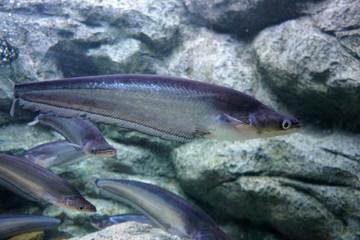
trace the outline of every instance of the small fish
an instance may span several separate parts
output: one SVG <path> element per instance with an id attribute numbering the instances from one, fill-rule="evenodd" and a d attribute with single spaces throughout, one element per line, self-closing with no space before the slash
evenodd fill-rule
<path id="1" fill-rule="evenodd" d="M 0 214 L 0 239 L 3 239 L 20 234 L 30 232 L 42 230 L 47 230 L 56 228 L 57 226 L 61 224 L 61 220 L 56 218 L 41 216 L 34 215 L 14 214 Z"/>
<path id="2" fill-rule="evenodd" d="M 101 229 L 105 228 L 112 225 L 130 221 L 136 221 L 134 222 L 144 223 L 152 225 L 152 223 L 146 216 L 139 214 L 118 214 L 120 215 L 116 215 L 104 218 L 95 218 L 91 219 L 91 224 L 94 228 Z"/>
<path id="3" fill-rule="evenodd" d="M 116 155 L 116 149 L 111 146 L 105 139 L 102 134 L 96 126 L 90 122 L 79 117 L 60 117 L 55 115 L 51 113 L 45 114 L 40 114 L 36 117 L 34 121 L 28 124 L 32 126 L 38 123 L 43 125 L 48 126 L 62 135 L 70 142 L 85 152 L 88 156 L 105 157 L 111 157 Z"/>
<path id="4" fill-rule="evenodd" d="M 186 79 L 154 75 L 136 74 L 119 74 L 117 75 L 90 76 L 21 84 L 14 84 L 14 101 L 10 113 L 13 114 L 16 100 L 23 108 L 44 113 L 53 112 L 59 116 L 66 117 L 83 116 L 93 121 L 114 124 L 120 127 L 136 130 L 150 135 L 154 135 L 164 139 L 185 142 L 204 137 L 228 140 L 242 140 L 268 137 L 287 134 L 296 132 L 300 125 L 296 118 L 276 112 L 251 96 L 235 90 L 221 86 Z"/>
<path id="5" fill-rule="evenodd" d="M 84 198 L 82 196 L 71 184 L 64 179 L 49 170 L 27 160 L 22 158 L 4 154 L 0 154 L 0 185 L 1 185 L 29 200 L 36 201 L 44 200 L 58 206 L 82 212 L 96 212 L 96 208 Z"/>
<path id="6" fill-rule="evenodd" d="M 100 190 L 101 195 L 115 199 L 125 203 L 133 207 L 146 216 L 152 221 L 154 225 L 159 227 L 172 234 L 187 238 L 198 240 L 231 240 L 232 238 L 222 231 L 216 224 L 204 211 L 182 198 L 173 193 L 154 185 L 137 181 L 125 180 L 114 180 L 110 179 L 106 180 L 101 180 L 96 180 L 96 185 Z"/>
<path id="7" fill-rule="evenodd" d="M 70 142 L 63 140 L 42 144 L 31 149 L 25 152 L 20 156 L 43 167 L 48 168 L 55 166 L 71 163 L 75 161 L 79 161 L 81 159 L 86 156 L 84 152 L 77 150 Z"/>

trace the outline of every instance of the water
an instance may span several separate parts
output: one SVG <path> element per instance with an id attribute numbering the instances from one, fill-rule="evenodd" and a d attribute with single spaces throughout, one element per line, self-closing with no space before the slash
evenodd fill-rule
<path id="1" fill-rule="evenodd" d="M 64 222 L 57 231 L 47 232 L 44 239 L 55 239 L 56 235 L 80 237 L 96 231 L 90 224 L 91 217 L 133 212 L 132 208 L 115 201 L 100 197 L 94 185 L 95 178 L 131 179 L 148 182 L 165 188 L 189 200 L 207 212 L 222 229 L 235 239 L 359 239 L 360 181 L 360 137 L 360 80 L 359 45 L 360 5 L 358 1 L 342 0 L 285 2 L 281 1 L 194 1 L 190 0 L 142 1 L 123 0 L 119 1 L 15 1 L 0 1 L 0 149 L 2 153 L 16 155 L 35 146 L 64 138 L 48 128 L 37 126 L 26 126 L 37 114 L 16 106 L 14 118 L 9 116 L 13 92 L 8 77 L 17 83 L 21 83 L 82 76 L 129 73 L 153 74 L 188 78 L 232 88 L 249 94 L 277 111 L 298 117 L 301 123 L 301 131 L 290 135 L 243 141 L 222 141 L 211 139 L 202 139 L 183 144 L 104 124 L 96 124 L 111 144 L 119 151 L 116 157 L 106 159 L 90 157 L 70 165 L 53 167 L 53 171 L 72 183 L 98 210 L 96 214 L 81 214 L 49 204 L 27 201 L 4 188 L 0 188 L 0 212 L 44 215 L 60 218 Z M 141 230 L 137 224 L 136 230 L 139 235 Z"/>

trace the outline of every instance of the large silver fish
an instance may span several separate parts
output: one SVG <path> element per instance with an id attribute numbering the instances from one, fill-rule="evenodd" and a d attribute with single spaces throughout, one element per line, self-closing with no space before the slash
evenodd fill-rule
<path id="1" fill-rule="evenodd" d="M 83 197 L 69 182 L 45 168 L 19 157 L 16 157 L 4 154 L 0 154 L 0 185 L 1 185 L 29 200 L 36 201 L 44 200 L 58 206 L 82 212 L 96 212 L 96 208 Z"/>
<path id="2" fill-rule="evenodd" d="M 15 98 L 24 108 L 45 113 L 52 112 L 59 116 L 69 117 L 78 116 L 84 116 L 94 121 L 113 124 L 170 140 L 185 142 L 201 137 L 206 137 L 229 140 L 237 140 L 267 137 L 292 133 L 296 131 L 299 126 L 299 121 L 293 117 L 276 112 L 251 96 L 229 88 L 192 80 L 154 75 L 128 74 L 83 77 L 21 84 L 15 84 L 14 91 Z M 11 112 L 13 114 L 14 103 Z"/>
<path id="3" fill-rule="evenodd" d="M 40 114 L 36 117 L 34 121 L 27 125 L 34 125 L 38 123 L 43 125 L 48 126 L 62 135 L 70 142 L 76 146 L 90 156 L 105 157 L 111 157 L 116 155 L 116 149 L 109 144 L 105 139 L 102 134 L 96 126 L 90 122 L 79 117 L 60 117 L 50 113 Z"/>
<path id="4" fill-rule="evenodd" d="M 100 189 L 100 194 L 123 202 L 133 207 L 146 216 L 157 226 L 168 232 L 179 236 L 196 240 L 231 240 L 232 238 L 222 231 L 216 224 L 204 211 L 182 198 L 171 192 L 157 186 L 137 181 L 125 180 L 109 180 L 96 180 L 96 184 Z"/>
<path id="5" fill-rule="evenodd" d="M 61 220 L 56 218 L 41 216 L 34 215 L 14 214 L 0 214 L 0 239 L 8 238 L 9 237 L 24 233 L 42 230 L 47 230 L 56 228 L 57 226 L 61 224 Z"/>
<path id="6" fill-rule="evenodd" d="M 58 141 L 42 144 L 30 149 L 22 154 L 20 157 L 22 157 L 43 167 L 48 168 L 61 165 L 75 162 L 80 160 L 87 156 L 85 154 L 83 151 L 75 149 L 74 145 L 64 140 L 60 140 Z"/>

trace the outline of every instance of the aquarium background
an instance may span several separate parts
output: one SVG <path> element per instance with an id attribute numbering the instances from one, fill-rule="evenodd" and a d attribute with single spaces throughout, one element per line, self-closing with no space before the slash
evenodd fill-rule
<path id="1" fill-rule="evenodd" d="M 81 76 L 122 73 L 147 73 L 188 78 L 230 87 L 255 97 L 278 111 L 288 113 L 300 119 L 302 127 L 300 132 L 287 136 L 241 141 L 200 140 L 184 144 L 168 141 L 108 125 L 97 125 L 118 152 L 116 157 L 106 159 L 89 158 L 65 167 L 56 167 L 52 169 L 70 182 L 98 208 L 97 217 L 135 211 L 125 205 L 100 197 L 95 190 L 94 182 L 95 178 L 118 178 L 139 180 L 155 184 L 170 190 L 191 201 L 208 213 L 233 239 L 309 240 L 347 239 L 354 240 L 360 239 L 360 34 L 360 0 L 295 1 L 273 0 L 154 0 L 64 1 L 56 0 L 4 1 L 0 3 L 0 151 L 9 154 L 19 154 L 30 147 L 63 138 L 46 127 L 25 125 L 37 115 L 16 106 L 15 117 L 10 117 L 9 112 L 13 98 L 13 88 L 8 78 L 20 83 Z M 62 233 L 47 233 L 44 239 L 55 239 L 56 235 L 86 239 L 123 239 L 131 235 L 135 239 L 180 239 L 148 226 L 132 223 L 122 224 L 86 238 L 87 234 L 97 231 L 90 224 L 91 215 L 71 212 L 52 205 L 28 201 L 0 187 L 0 211 L 44 215 L 64 219 L 59 229 Z"/>

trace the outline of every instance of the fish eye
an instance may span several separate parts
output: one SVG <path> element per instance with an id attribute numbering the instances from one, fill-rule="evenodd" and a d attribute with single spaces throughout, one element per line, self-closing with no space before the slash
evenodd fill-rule
<path id="1" fill-rule="evenodd" d="M 85 207 L 81 205 L 79 208 L 81 210 L 85 209 L 83 208 Z"/>
<path id="2" fill-rule="evenodd" d="M 97 150 L 96 152 L 96 148 L 92 148 L 91 151 L 92 154 L 96 154 Z"/>
<path id="3" fill-rule="evenodd" d="M 291 121 L 287 119 L 285 119 L 284 121 L 283 119 L 282 125 L 281 125 L 283 130 L 286 130 L 290 128 L 291 126 Z"/>

